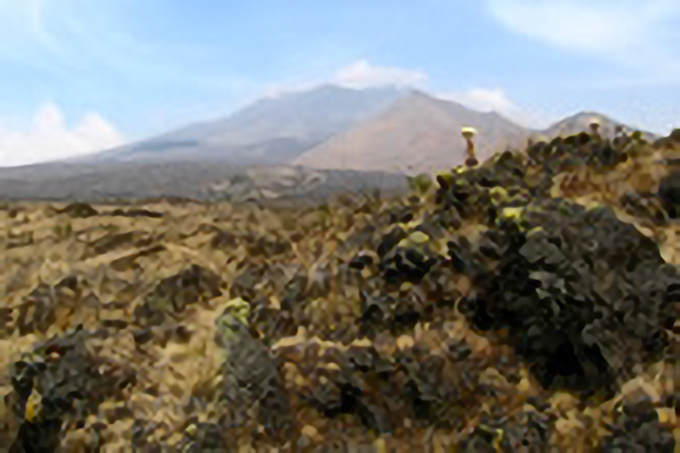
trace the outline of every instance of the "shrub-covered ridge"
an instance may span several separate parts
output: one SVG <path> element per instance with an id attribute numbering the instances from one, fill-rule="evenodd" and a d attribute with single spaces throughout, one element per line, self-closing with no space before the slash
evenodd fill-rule
<path id="1" fill-rule="evenodd" d="M 343 451 L 351 446 L 376 451 L 421 451 L 430 446 L 442 451 L 550 451 L 643 448 L 672 449 L 678 428 L 674 369 L 679 348 L 675 335 L 680 287 L 670 240 L 676 235 L 666 200 L 638 181 L 649 156 L 676 143 L 671 138 L 653 146 L 634 136 L 608 140 L 586 133 L 531 145 L 526 153 L 504 152 L 479 165 L 412 180 L 412 194 L 389 200 L 371 194 L 342 197 L 315 209 L 277 210 L 226 204 L 149 205 L 142 208 L 156 216 L 103 216 L 103 208 L 78 205 L 76 209 L 29 206 L 1 211 L 6 265 L 0 274 L 5 284 L 0 329 L 3 404 L 0 408 L 0 444 L 27 451 L 92 451 L 109 448 L 142 451 L 262 451 L 275 446 L 284 451 Z M 28 234 L 32 241 L 15 241 Z"/>

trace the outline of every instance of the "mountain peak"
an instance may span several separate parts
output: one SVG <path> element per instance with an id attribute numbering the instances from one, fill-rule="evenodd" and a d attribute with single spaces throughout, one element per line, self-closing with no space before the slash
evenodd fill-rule
<path id="1" fill-rule="evenodd" d="M 584 110 L 560 120 L 544 130 L 539 132 L 539 135 L 546 137 L 566 136 L 590 131 L 590 125 L 593 120 L 597 120 L 599 124 L 599 131 L 603 136 L 612 137 L 616 134 L 616 128 L 621 127 L 628 131 L 636 130 L 636 128 L 628 126 L 621 122 L 601 113 L 589 110 Z M 646 131 L 642 131 L 644 136 L 650 139 L 654 139 L 656 135 Z"/>
<path id="2" fill-rule="evenodd" d="M 234 165 L 271 165 L 292 163 L 322 168 L 348 168 L 392 171 L 398 162 L 427 171 L 438 165 L 455 165 L 465 153 L 465 143 L 460 134 L 461 127 L 470 126 L 481 131 L 475 143 L 480 157 L 501 149 L 522 147 L 525 137 L 569 135 L 589 130 L 591 118 L 598 118 L 602 135 L 610 135 L 621 123 L 597 112 L 584 110 L 566 118 L 542 131 L 530 130 L 516 124 L 495 111 L 479 112 L 451 99 L 437 97 L 418 88 L 393 85 L 362 88 L 347 87 L 341 84 L 325 83 L 304 91 L 295 91 L 255 102 L 228 117 L 191 125 L 162 135 L 97 154 L 70 159 L 70 163 L 89 164 L 123 162 L 145 162 L 162 163 L 185 160 L 226 163 Z M 346 161 L 351 154 L 355 162 Z"/>
<path id="3" fill-rule="evenodd" d="M 385 111 L 363 122 L 345 133 L 336 136 L 298 157 L 293 163 L 314 168 L 349 168 L 361 171 L 383 170 L 409 173 L 429 172 L 458 165 L 464 161 L 467 145 L 460 132 L 462 127 L 475 127 L 480 133 L 476 141 L 479 158 L 483 158 L 498 150 L 519 148 L 525 144 L 528 133 L 525 129 L 499 116 L 481 113 L 454 102 L 437 98 L 412 88 L 407 95 L 401 98 Z"/>
<path id="4" fill-rule="evenodd" d="M 334 84 L 324 84 L 310 90 L 284 93 L 279 96 L 262 99 L 247 106 L 228 117 L 196 124 L 136 143 L 102 153 L 79 158 L 78 162 L 125 161 L 132 162 L 140 159 L 161 162 L 183 159 L 204 159 L 237 165 L 268 164 L 281 164 L 286 163 L 305 151 L 377 114 L 390 106 L 403 95 L 398 89 L 389 87 L 370 88 L 359 90 Z"/>
<path id="5" fill-rule="evenodd" d="M 601 113 L 593 111 L 581 111 L 571 116 L 566 118 L 567 119 L 571 118 L 575 119 L 584 120 L 589 120 L 593 119 L 610 121 L 615 122 L 616 121 Z"/>
<path id="6" fill-rule="evenodd" d="M 416 88 L 408 88 L 404 89 L 406 96 L 418 99 L 419 98 L 423 99 L 434 100 L 435 98 L 428 93 Z"/>

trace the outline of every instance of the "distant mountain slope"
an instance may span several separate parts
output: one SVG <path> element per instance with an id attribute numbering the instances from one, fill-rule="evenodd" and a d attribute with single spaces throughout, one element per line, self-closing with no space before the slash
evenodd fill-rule
<path id="1" fill-rule="evenodd" d="M 336 134 L 344 131 L 388 107 L 404 94 L 398 88 L 381 88 L 357 90 L 328 85 L 306 92 L 287 94 L 277 98 L 261 100 L 227 118 L 193 125 L 153 138 L 104 152 L 69 160 L 74 163 L 133 162 L 157 163 L 170 161 L 207 160 L 242 165 L 279 164 L 288 162 L 307 150 Z"/>
<path id="2" fill-rule="evenodd" d="M 483 113 L 468 109 L 457 103 L 438 99 L 414 90 L 409 96 L 401 99 L 386 111 L 333 138 L 296 158 L 293 164 L 317 168 L 350 169 L 368 171 L 396 171 L 409 173 L 430 172 L 434 169 L 449 168 L 462 163 L 465 158 L 466 143 L 461 134 L 461 128 L 467 126 L 475 127 L 479 133 L 475 140 L 478 157 L 483 158 L 498 150 L 510 148 L 524 148 L 529 135 L 528 131 L 495 113 Z"/>
<path id="3" fill-rule="evenodd" d="M 131 199 L 165 197 L 177 197 L 210 200 L 224 199 L 237 201 L 305 198 L 311 200 L 320 200 L 337 193 L 379 189 L 387 194 L 407 189 L 406 179 L 401 175 L 376 172 L 360 172 L 341 170 L 313 170 L 300 167 L 280 166 L 244 167 L 202 162 L 172 162 L 163 164 L 121 163 L 86 165 L 47 164 L 40 166 L 31 166 L 0 169 L 0 199 L 102 200 L 111 199 Z"/>

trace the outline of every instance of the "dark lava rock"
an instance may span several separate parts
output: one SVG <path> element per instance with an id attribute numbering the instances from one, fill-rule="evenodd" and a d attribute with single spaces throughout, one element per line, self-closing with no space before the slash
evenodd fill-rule
<path id="1" fill-rule="evenodd" d="M 658 194 L 670 218 L 676 219 L 679 214 L 678 209 L 680 206 L 680 171 L 675 170 L 661 180 L 659 185 Z"/>
<path id="2" fill-rule="evenodd" d="M 128 210 L 116 209 L 108 215 L 115 216 L 119 216 L 135 218 L 137 217 L 160 218 L 164 217 L 163 213 L 152 211 L 145 209 L 132 209 Z"/>
<path id="3" fill-rule="evenodd" d="M 668 342 L 665 330 L 674 320 L 674 290 L 679 281 L 674 267 L 665 264 L 655 243 L 631 226 L 622 222 L 608 209 L 587 210 L 581 206 L 561 200 L 548 200 L 530 204 L 519 219 L 498 221 L 496 229 L 486 232 L 481 243 L 496 252 L 478 252 L 478 261 L 487 263 L 487 270 L 473 272 L 474 295 L 461 309 L 478 329 L 499 331 L 507 329 L 507 339 L 518 352 L 533 362 L 533 371 L 545 386 L 569 387 L 589 392 L 612 385 L 619 379 L 625 379 L 634 364 L 659 358 Z"/>
<path id="4" fill-rule="evenodd" d="M 151 294 L 147 295 L 142 303 L 135 308 L 134 313 L 137 322 L 143 325 L 161 325 L 165 320 L 167 315 L 175 317 L 183 312 L 187 306 L 212 299 L 221 295 L 221 288 L 223 283 L 219 276 L 209 270 L 193 264 L 187 269 L 175 275 L 162 280 Z"/>
<path id="5" fill-rule="evenodd" d="M 196 453 L 208 451 L 213 452 L 227 452 L 238 451 L 237 445 L 228 443 L 223 434 L 222 429 L 218 424 L 210 423 L 199 423 L 194 426 L 196 428 L 185 434 L 185 438 L 181 444 L 183 452 L 190 453 Z"/>
<path id="6" fill-rule="evenodd" d="M 610 435 L 602 440 L 601 447 L 603 452 L 616 452 L 620 451 L 633 452 L 650 452 L 671 453 L 675 451 L 675 441 L 672 428 L 662 426 L 659 422 L 658 415 L 651 401 L 641 401 L 624 405 L 620 414 L 613 427 Z"/>
<path id="7" fill-rule="evenodd" d="M 124 388 L 135 383 L 134 372 L 105 362 L 92 355 L 85 346 L 85 342 L 91 334 L 81 329 L 59 337 L 54 337 L 39 345 L 31 356 L 14 363 L 11 370 L 11 377 L 13 389 L 20 411 L 25 411 L 32 393 L 37 392 L 42 398 L 33 417 L 24 420 L 15 443 L 26 451 L 52 452 L 59 447 L 61 431 L 64 425 L 78 425 L 83 423 L 89 415 L 97 414 L 98 406 L 106 399 L 120 397 Z M 107 365 L 107 371 L 100 371 L 102 365 Z"/>
<path id="8" fill-rule="evenodd" d="M 246 312 L 245 308 L 228 307 L 217 321 L 216 343 L 224 350 L 226 357 L 222 367 L 223 375 L 221 398 L 225 403 L 229 412 L 221 424 L 227 429 L 241 427 L 253 415 L 264 425 L 266 434 L 273 439 L 280 439 L 290 436 L 292 425 L 290 401 L 278 369 L 277 361 L 260 341 L 252 336 L 248 325 L 244 324 Z M 255 405 L 258 409 L 256 414 L 249 415 L 250 408 Z"/>
<path id="9" fill-rule="evenodd" d="M 87 218 L 98 215 L 100 213 L 89 204 L 85 203 L 73 203 L 60 210 L 57 210 L 58 213 L 64 213 L 74 218 Z"/>

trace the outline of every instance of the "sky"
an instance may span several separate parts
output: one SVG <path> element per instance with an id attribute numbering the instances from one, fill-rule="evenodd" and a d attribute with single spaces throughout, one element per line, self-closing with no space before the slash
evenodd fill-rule
<path id="1" fill-rule="evenodd" d="M 357 88 L 394 84 L 414 87 L 483 111 L 494 110 L 523 125 L 541 128 L 565 116 L 584 110 L 598 111 L 633 126 L 664 134 L 680 124 L 680 2 L 676 0 L 345 0 L 338 2 L 311 0 L 191 0 L 0 0 L 0 166 L 18 165 L 88 153 L 159 134 L 190 123 L 223 117 L 259 98 L 331 83 Z"/>

